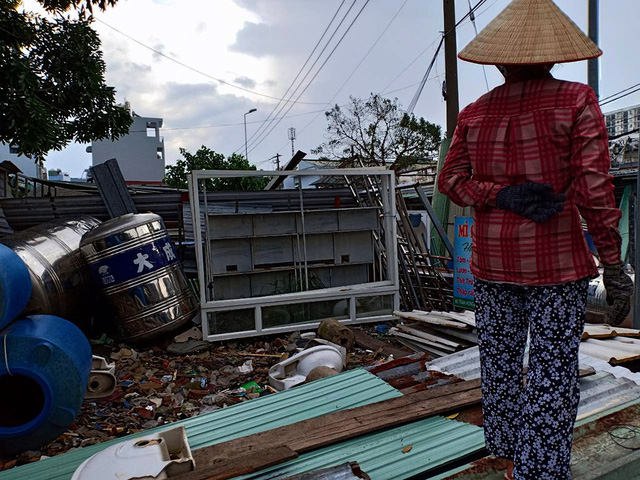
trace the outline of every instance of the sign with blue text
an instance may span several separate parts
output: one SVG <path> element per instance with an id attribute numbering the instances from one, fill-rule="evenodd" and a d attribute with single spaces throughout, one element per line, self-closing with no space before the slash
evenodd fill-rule
<path id="1" fill-rule="evenodd" d="M 456 217 L 454 227 L 454 271 L 453 300 L 454 306 L 470 310 L 474 310 L 474 279 L 470 267 L 472 243 L 473 217 Z"/>

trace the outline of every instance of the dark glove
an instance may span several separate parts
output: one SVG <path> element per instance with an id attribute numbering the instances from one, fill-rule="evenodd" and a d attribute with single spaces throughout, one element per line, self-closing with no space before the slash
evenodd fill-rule
<path id="1" fill-rule="evenodd" d="M 501 209 L 510 210 L 535 222 L 541 223 L 545 222 L 563 210 L 563 204 L 566 200 L 565 194 L 554 194 L 552 185 L 532 182 L 528 182 L 520 185 L 504 187 L 498 193 L 496 200 L 496 206 Z"/>
<path id="2" fill-rule="evenodd" d="M 625 320 L 630 311 L 631 303 L 631 298 L 634 288 L 633 280 L 623 271 L 623 263 L 612 265 L 604 265 L 603 281 L 606 292 L 606 299 L 608 304 L 612 306 L 608 321 L 613 325 L 618 325 Z"/>

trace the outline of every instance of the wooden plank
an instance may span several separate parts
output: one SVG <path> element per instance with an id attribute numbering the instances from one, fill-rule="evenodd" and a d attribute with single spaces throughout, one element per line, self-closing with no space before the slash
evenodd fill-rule
<path id="1" fill-rule="evenodd" d="M 419 343 L 439 349 L 450 353 L 455 352 L 455 348 L 420 337 L 398 331 L 393 331 L 393 334 L 399 337 L 403 338 Z"/>
<path id="2" fill-rule="evenodd" d="M 438 332 L 443 333 L 448 335 L 465 341 L 475 346 L 478 342 L 477 333 L 461 330 L 448 328 L 436 325 L 430 325 L 426 328 L 432 329 Z"/>
<path id="3" fill-rule="evenodd" d="M 241 456 L 254 455 L 264 450 L 266 445 L 276 448 L 280 446 L 288 448 L 299 454 L 387 428 L 394 427 L 451 411 L 481 402 L 480 380 L 471 380 L 428 390 L 348 410 L 337 412 L 259 433 L 217 444 L 194 451 L 193 455 L 196 463 L 196 471 L 181 477 L 180 480 L 192 480 L 201 478 L 195 476 L 201 469 L 217 466 Z M 222 473 L 217 479 L 230 478 L 236 475 L 235 471 L 227 476 Z"/>
<path id="4" fill-rule="evenodd" d="M 436 335 L 421 331 L 419 329 L 409 325 L 399 324 L 397 328 L 405 332 L 413 335 L 419 337 L 438 343 L 446 345 L 455 349 L 459 349 L 463 346 L 461 344 L 438 336 Z"/>
<path id="5" fill-rule="evenodd" d="M 272 448 L 265 448 L 261 450 L 246 453 L 230 459 L 221 461 L 212 465 L 200 466 L 196 463 L 196 469 L 189 473 L 170 477 L 176 480 L 222 480 L 251 473 L 257 471 L 295 459 L 299 456 L 296 452 L 285 446 L 279 446 Z"/>
<path id="6" fill-rule="evenodd" d="M 471 327 L 476 328 L 475 316 L 472 314 L 449 312 L 439 311 L 433 311 L 429 312 L 420 310 L 414 310 L 412 313 L 419 315 L 423 315 L 438 318 L 449 319 L 463 323 Z"/>
<path id="7" fill-rule="evenodd" d="M 407 356 L 412 353 L 405 351 L 400 348 L 390 345 L 385 342 L 375 338 L 360 329 L 354 328 L 352 330 L 355 335 L 355 342 L 362 347 L 369 349 L 375 352 L 379 351 L 386 356 L 392 355 L 396 358 L 399 358 Z"/>
<path id="8" fill-rule="evenodd" d="M 459 321 L 475 328 L 476 327 L 475 314 L 468 312 L 463 313 L 449 312 L 433 312 L 440 315 Z"/>
<path id="9" fill-rule="evenodd" d="M 472 328 L 472 327 L 464 323 L 448 319 L 436 317 L 435 315 L 421 314 L 416 314 L 413 312 L 406 312 L 394 311 L 393 314 L 398 317 L 405 319 L 433 324 L 453 328 L 464 330 L 468 330 Z"/>
<path id="10" fill-rule="evenodd" d="M 412 349 L 417 353 L 426 353 L 430 354 L 433 358 L 443 357 L 451 354 L 450 352 L 446 352 L 426 345 L 422 343 L 415 342 L 407 339 L 398 337 L 398 342 Z"/>

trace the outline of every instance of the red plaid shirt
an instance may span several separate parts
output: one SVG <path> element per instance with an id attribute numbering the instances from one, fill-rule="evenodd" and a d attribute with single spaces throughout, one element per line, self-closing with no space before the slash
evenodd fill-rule
<path id="1" fill-rule="evenodd" d="M 508 81 L 483 96 L 460 113 L 451 146 L 438 179 L 438 189 L 458 205 L 474 207 L 472 270 L 475 276 L 484 280 L 531 285 L 561 284 L 594 275 L 598 272 L 584 237 L 580 215 L 585 219 L 603 264 L 619 263 L 621 238 L 617 226 L 622 213 L 615 207 L 612 178 L 608 173 L 610 164 L 607 132 L 597 98 L 591 88 L 581 83 L 561 81 L 548 75 L 541 78 Z M 505 186 L 522 184 L 526 182 L 550 183 L 556 193 L 565 193 L 567 197 L 564 210 L 544 223 L 536 223 L 512 212 L 495 208 L 495 201 L 498 191 Z"/>

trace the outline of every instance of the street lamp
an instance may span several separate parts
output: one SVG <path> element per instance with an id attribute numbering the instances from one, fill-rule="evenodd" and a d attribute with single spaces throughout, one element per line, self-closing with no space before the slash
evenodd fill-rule
<path id="1" fill-rule="evenodd" d="M 246 117 L 247 115 L 257 111 L 257 109 L 253 108 L 244 114 L 244 125 L 245 153 L 245 158 L 248 162 L 247 142 L 247 136 Z"/>

